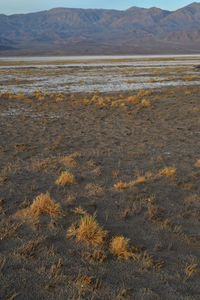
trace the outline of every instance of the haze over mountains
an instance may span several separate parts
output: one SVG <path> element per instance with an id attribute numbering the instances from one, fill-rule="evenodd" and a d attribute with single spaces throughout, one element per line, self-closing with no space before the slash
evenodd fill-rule
<path id="1" fill-rule="evenodd" d="M 164 10 L 154 7 L 147 9 L 136 7 L 132 7 L 124 11 L 97 9 L 85 9 L 57 8 L 41 12 L 25 14 L 17 14 L 9 16 L 0 14 L 0 56 L 11 55 L 80 55 L 103 54 L 157 54 L 180 53 L 200 53 L 200 3 L 193 3 L 189 5 L 173 12 Z"/>

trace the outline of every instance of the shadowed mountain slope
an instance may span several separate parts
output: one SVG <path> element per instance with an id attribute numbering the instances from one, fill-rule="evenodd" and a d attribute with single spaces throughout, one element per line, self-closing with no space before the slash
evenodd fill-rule
<path id="1" fill-rule="evenodd" d="M 113 10 L 95 9 L 56 8 L 46 11 L 35 13 L 23 14 L 19 14 L 8 16 L 0 14 L 0 55 L 33 54 L 41 55 L 50 54 L 60 55 L 83 54 L 123 54 L 146 53 L 189 53 L 200 52 L 200 3 L 193 3 L 185 7 L 172 12 L 159 9 L 155 7 L 148 9 L 132 7 L 124 11 Z"/>

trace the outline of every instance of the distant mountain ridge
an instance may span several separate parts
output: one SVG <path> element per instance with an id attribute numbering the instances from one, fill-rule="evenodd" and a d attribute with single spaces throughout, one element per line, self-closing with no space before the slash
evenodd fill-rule
<path id="1" fill-rule="evenodd" d="M 124 11 L 115 10 L 95 9 L 56 8 L 49 10 L 35 13 L 19 14 L 8 16 L 0 14 L 0 55 L 52 55 L 119 54 L 186 53 L 200 53 L 200 3 L 195 2 L 191 4 L 175 11 L 168 11 L 153 7 L 149 9 L 136 7 L 132 7 Z"/>

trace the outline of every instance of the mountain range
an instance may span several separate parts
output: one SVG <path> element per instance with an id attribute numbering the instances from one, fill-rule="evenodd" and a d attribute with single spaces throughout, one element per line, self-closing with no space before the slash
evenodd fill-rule
<path id="1" fill-rule="evenodd" d="M 98 55 L 103 54 L 157 54 L 200 53 L 200 3 L 193 3 L 175 11 L 168 11 L 153 7 L 148 9 L 136 7 L 132 7 L 123 11 L 116 10 L 96 9 L 55 8 L 50 10 L 33 13 L 8 15 L 0 14 L 0 56 L 11 55 L 90 55 L 94 54 Z"/>

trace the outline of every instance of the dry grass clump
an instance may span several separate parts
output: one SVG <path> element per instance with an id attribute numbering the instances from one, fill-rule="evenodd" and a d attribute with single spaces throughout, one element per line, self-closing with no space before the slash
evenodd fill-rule
<path id="1" fill-rule="evenodd" d="M 200 110 L 200 106 L 196 106 L 191 109 L 195 112 L 199 112 Z"/>
<path id="2" fill-rule="evenodd" d="M 77 161 L 75 159 L 73 154 L 70 155 L 62 157 L 60 161 L 65 164 L 71 167 L 77 167 L 78 165 Z"/>
<path id="3" fill-rule="evenodd" d="M 176 168 L 172 167 L 165 167 L 164 169 L 160 170 L 160 172 L 158 174 L 159 178 L 161 176 L 166 176 L 168 177 L 175 176 L 176 172 Z"/>
<path id="4" fill-rule="evenodd" d="M 151 93 L 151 91 L 150 90 L 142 91 L 144 90 L 139 90 L 137 94 L 138 99 L 139 98 L 150 95 Z"/>
<path id="5" fill-rule="evenodd" d="M 124 100 L 131 103 L 138 103 L 139 101 L 136 95 L 132 95 L 134 96 L 130 96 L 126 99 Z"/>
<path id="6" fill-rule="evenodd" d="M 57 157 L 48 157 L 50 158 L 46 158 L 41 160 L 33 159 L 32 164 L 32 170 L 36 171 L 40 171 L 43 170 L 47 172 L 58 170 L 59 166 L 57 161 Z"/>
<path id="7" fill-rule="evenodd" d="M 135 182 L 138 184 L 142 184 L 146 182 L 147 180 L 145 176 L 139 176 L 136 180 Z"/>
<path id="8" fill-rule="evenodd" d="M 88 161 L 88 167 L 91 168 L 96 168 L 97 166 L 96 162 L 92 160 Z"/>
<path id="9" fill-rule="evenodd" d="M 120 103 L 120 107 L 126 108 L 128 107 L 124 104 L 126 103 Z"/>
<path id="10" fill-rule="evenodd" d="M 103 97 L 99 97 L 97 104 L 100 106 L 106 106 L 106 103 L 105 105 Z"/>
<path id="11" fill-rule="evenodd" d="M 187 81 L 199 80 L 200 77 L 199 76 L 195 76 L 191 75 L 192 76 L 184 76 L 184 80 Z"/>
<path id="12" fill-rule="evenodd" d="M 192 277 L 197 274 L 200 270 L 198 266 L 198 264 L 194 263 L 196 264 L 192 264 L 188 265 L 185 269 L 185 271 L 186 277 L 185 275 L 184 282 L 185 282 L 191 277 Z"/>
<path id="13" fill-rule="evenodd" d="M 114 101 L 112 101 L 111 106 L 112 107 L 118 107 L 118 102 Z"/>
<path id="14" fill-rule="evenodd" d="M 56 102 L 60 102 L 65 100 L 61 97 L 57 97 L 56 100 Z"/>
<path id="15" fill-rule="evenodd" d="M 10 92 L 8 92 L 8 95 L 9 99 L 13 99 L 17 97 L 16 96 L 14 93 Z"/>
<path id="16" fill-rule="evenodd" d="M 200 158 L 195 164 L 196 167 L 200 167 Z"/>
<path id="17" fill-rule="evenodd" d="M 136 180 L 135 179 L 135 183 L 142 184 L 146 182 L 147 180 L 148 179 L 144 176 L 138 176 Z"/>
<path id="18" fill-rule="evenodd" d="M 142 99 L 141 104 L 141 106 L 145 108 L 145 107 L 149 107 L 150 105 L 150 101 L 145 99 Z"/>
<path id="19" fill-rule="evenodd" d="M 148 270 L 154 266 L 153 256 L 149 255 L 146 251 L 143 256 L 141 261 L 141 265 L 142 269 L 147 271 Z"/>
<path id="20" fill-rule="evenodd" d="M 190 90 L 186 90 L 185 93 L 185 95 L 191 95 L 191 91 Z"/>
<path id="21" fill-rule="evenodd" d="M 117 178 L 119 174 L 119 170 L 113 170 L 112 173 L 113 177 L 116 178 Z"/>
<path id="22" fill-rule="evenodd" d="M 78 275 L 78 276 L 75 282 L 76 282 L 76 284 L 80 286 L 80 290 L 79 294 L 81 295 L 81 291 L 83 288 L 86 289 L 92 290 L 94 292 L 101 287 L 101 283 L 98 278 L 97 280 L 96 278 L 91 276 L 85 275 L 82 276 Z M 81 299 L 79 296 L 77 299 Z"/>
<path id="23" fill-rule="evenodd" d="M 121 181 L 119 182 L 114 185 L 114 188 L 120 191 L 127 189 L 129 187 L 128 183 L 124 183 Z"/>
<path id="24" fill-rule="evenodd" d="M 17 93 L 19 94 L 14 97 L 19 100 L 24 100 L 25 98 L 25 96 L 23 94 L 19 93 Z"/>
<path id="25" fill-rule="evenodd" d="M 163 212 L 161 208 L 158 207 L 150 202 L 149 201 L 147 208 L 147 212 L 149 220 L 160 222 L 161 220 L 162 212 Z"/>
<path id="26" fill-rule="evenodd" d="M 192 183 L 187 183 L 183 185 L 183 188 L 184 190 L 193 191 L 197 189 L 196 185 Z"/>
<path id="27" fill-rule="evenodd" d="M 98 167 L 98 165 L 95 161 L 91 160 L 89 161 L 88 162 L 88 167 L 92 169 L 91 173 L 93 174 L 91 175 L 97 176 L 101 174 L 101 169 L 99 165 Z"/>
<path id="28" fill-rule="evenodd" d="M 136 184 L 143 184 L 147 182 L 148 178 L 145 176 L 147 175 L 143 176 L 139 176 L 135 179 L 137 180 L 134 180 L 130 181 L 128 185 L 129 185 L 130 188 L 134 187 Z"/>
<path id="29" fill-rule="evenodd" d="M 80 215 L 86 215 L 87 212 L 80 206 L 75 208 L 71 211 L 75 214 Z"/>
<path id="30" fill-rule="evenodd" d="M 56 184 L 63 185 L 63 186 L 66 185 L 71 185 L 76 183 L 75 179 L 73 174 L 72 174 L 67 170 L 63 172 L 62 172 L 60 176 L 56 181 Z"/>
<path id="31" fill-rule="evenodd" d="M 92 284 L 93 277 L 92 276 L 90 277 L 86 275 L 82 275 L 84 276 L 81 276 L 76 279 L 76 283 L 77 283 L 84 287 L 90 287 Z"/>
<path id="32" fill-rule="evenodd" d="M 197 194 L 193 194 L 189 196 L 184 199 L 184 202 L 190 205 L 192 205 L 200 207 L 200 198 Z"/>
<path id="33" fill-rule="evenodd" d="M 122 259 L 123 258 L 127 260 L 131 257 L 133 257 L 133 254 L 129 246 L 129 239 L 122 236 L 115 236 L 117 237 L 113 237 L 110 244 L 110 252 L 114 255 L 118 257 L 118 259 Z"/>
<path id="34" fill-rule="evenodd" d="M 38 99 L 40 101 L 44 101 L 45 99 L 45 97 L 41 96 L 39 96 Z"/>
<path id="35" fill-rule="evenodd" d="M 150 78 L 147 82 L 149 83 L 153 83 L 158 81 L 154 78 L 153 78 L 151 80 Z"/>
<path id="36" fill-rule="evenodd" d="M 99 97 L 98 95 L 94 95 L 91 100 L 91 102 L 92 102 L 99 106 L 106 106 L 106 103 L 103 101 L 105 101 L 103 97 Z"/>
<path id="37" fill-rule="evenodd" d="M 85 252 L 83 255 L 83 258 L 93 264 L 102 263 L 104 262 L 107 257 L 105 252 L 102 250 L 94 250 L 94 252 L 92 253 Z"/>
<path id="38" fill-rule="evenodd" d="M 84 216 L 81 219 L 77 228 L 73 223 L 69 229 L 67 235 L 67 237 L 76 237 L 77 242 L 85 242 L 87 245 L 98 246 L 103 244 L 105 239 L 107 235 L 107 231 L 104 231 L 95 220 L 95 216 L 92 216 L 88 214 Z"/>
<path id="39" fill-rule="evenodd" d="M 29 215 L 33 217 L 37 217 L 40 215 L 48 215 L 51 217 L 59 217 L 62 215 L 62 211 L 60 206 L 59 204 L 54 201 L 56 200 L 51 199 L 49 192 L 48 192 L 44 194 L 42 193 L 34 199 L 34 200 L 30 207 L 25 210 Z"/>

